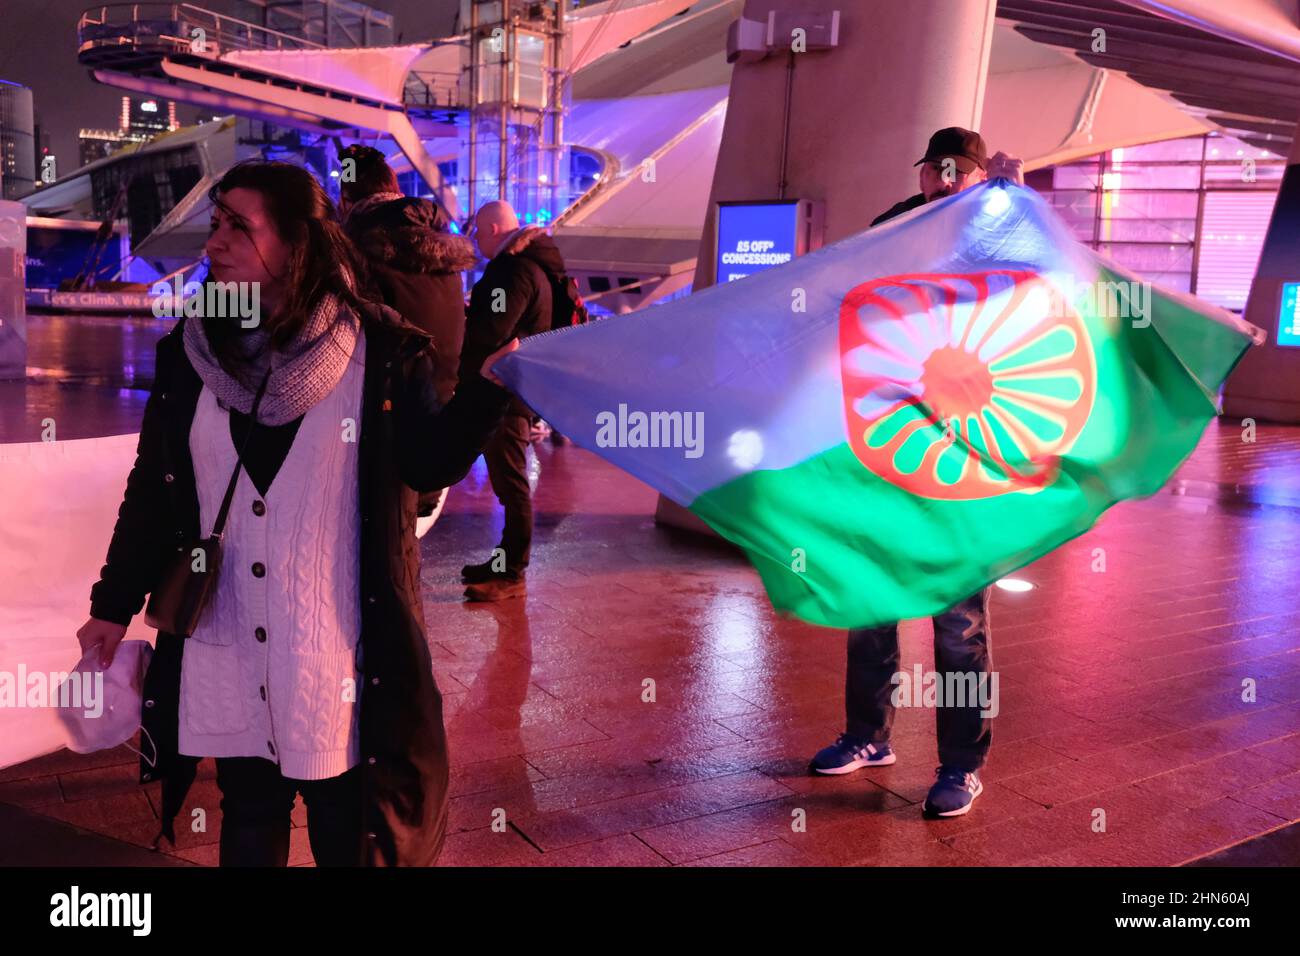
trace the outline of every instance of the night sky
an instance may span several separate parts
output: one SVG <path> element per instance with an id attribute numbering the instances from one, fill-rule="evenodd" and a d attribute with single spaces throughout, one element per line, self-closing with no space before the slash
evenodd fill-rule
<path id="1" fill-rule="evenodd" d="M 32 87 L 38 124 L 49 130 L 49 146 L 58 159 L 58 174 L 63 175 L 78 166 L 77 134 L 80 128 L 116 128 L 123 90 L 96 83 L 76 60 L 76 25 L 81 13 L 95 5 L 85 0 L 0 0 L 0 77 Z M 460 0 L 374 0 L 368 5 L 395 15 L 395 40 L 399 34 L 402 42 L 415 42 L 448 33 Z M 236 12 L 233 0 L 192 0 L 193 4 L 227 14 Z M 183 124 L 193 121 L 198 109 L 178 102 L 178 120 Z"/>

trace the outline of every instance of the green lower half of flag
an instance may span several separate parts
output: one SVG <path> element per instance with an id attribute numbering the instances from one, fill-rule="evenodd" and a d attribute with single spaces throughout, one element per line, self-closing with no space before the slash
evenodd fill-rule
<path id="1" fill-rule="evenodd" d="M 1194 448 L 1215 411 L 1215 392 L 1249 343 L 1240 333 L 1167 301 L 1155 302 L 1155 322 L 1143 324 L 1085 316 L 1095 362 L 1095 390 L 1083 428 L 1054 454 L 1031 461 L 1006 455 L 1000 465 L 989 457 L 989 442 L 1002 440 L 997 419 L 1018 414 L 1020 426 L 1044 439 L 1052 437 L 1033 416 L 1031 402 L 1011 396 L 982 425 L 944 434 L 942 413 L 919 404 L 901 407 L 855 448 L 849 440 L 786 468 L 753 471 L 700 494 L 688 507 L 721 535 L 741 547 L 758 570 L 775 607 L 812 623 L 834 627 L 872 626 L 940 612 L 1085 531 L 1115 502 L 1158 492 Z M 961 480 L 973 480 L 980 490 L 962 497 Z M 1020 394 L 1041 386 L 1022 376 Z M 1089 563 L 1081 559 L 1079 573 L 1090 573 Z M 905 429 L 908 439 L 887 444 Z M 890 452 L 880 462 L 879 446 Z"/>
<path id="2" fill-rule="evenodd" d="M 874 625 L 938 613 L 995 579 L 1087 529 L 1111 501 L 1103 494 L 1085 492 L 1063 475 L 1052 485 L 1012 504 L 1000 498 L 955 502 L 918 497 L 866 471 L 846 443 L 787 469 L 755 471 L 697 497 L 690 509 L 723 536 L 743 549 L 757 570 L 775 607 L 812 623 L 843 628 Z"/>

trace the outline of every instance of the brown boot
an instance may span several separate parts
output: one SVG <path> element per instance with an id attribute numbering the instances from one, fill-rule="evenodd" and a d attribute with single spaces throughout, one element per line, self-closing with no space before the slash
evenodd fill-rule
<path id="1" fill-rule="evenodd" d="M 485 582 L 469 584 L 464 592 L 466 599 L 471 602 L 490 602 L 523 597 L 527 594 L 524 576 L 507 574 L 493 577 Z"/>

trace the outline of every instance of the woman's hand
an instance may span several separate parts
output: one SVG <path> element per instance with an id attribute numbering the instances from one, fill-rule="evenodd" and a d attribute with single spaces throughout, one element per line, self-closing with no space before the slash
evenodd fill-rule
<path id="1" fill-rule="evenodd" d="M 101 668 L 107 669 L 111 664 L 118 646 L 126 634 L 127 627 L 92 617 L 76 633 L 83 655 L 93 647 L 99 646 L 99 661 Z"/>
<path id="2" fill-rule="evenodd" d="M 492 373 L 491 369 L 495 362 L 505 355 L 518 349 L 520 345 L 519 338 L 513 338 L 505 345 L 487 357 L 482 366 L 481 372 L 484 377 L 498 386 L 505 387 L 503 382 Z"/>

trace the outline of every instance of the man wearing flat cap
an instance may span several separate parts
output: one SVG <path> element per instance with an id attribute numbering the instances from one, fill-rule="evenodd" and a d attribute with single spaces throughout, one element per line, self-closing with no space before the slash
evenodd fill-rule
<path id="1" fill-rule="evenodd" d="M 838 776 L 864 768 L 891 766 L 898 759 L 891 741 L 895 712 L 893 693 L 901 664 L 897 623 L 849 630 L 846 682 L 846 731 L 819 752 L 810 761 L 810 772 Z M 949 818 L 966 814 L 983 790 L 980 774 L 991 747 L 992 712 L 984 710 L 978 701 L 945 701 L 935 709 L 939 767 L 922 809 L 927 818 Z M 918 161 L 920 193 L 895 205 L 872 222 L 873 226 L 991 178 L 1003 177 L 1023 185 L 1021 160 L 1000 152 L 989 160 L 983 138 L 973 131 L 951 126 L 933 134 L 923 157 Z M 969 676 L 986 683 L 992 674 L 989 643 L 989 587 L 933 617 L 936 674 L 951 687 L 951 676 Z"/>
<path id="2" fill-rule="evenodd" d="M 931 136 L 924 156 L 913 165 L 919 167 L 919 193 L 895 205 L 872 221 L 871 225 L 875 226 L 927 203 L 950 195 L 990 178 L 1004 177 L 1023 185 L 1022 161 L 999 151 L 989 160 L 985 143 L 979 133 L 958 127 L 948 127 L 938 131 Z"/>

